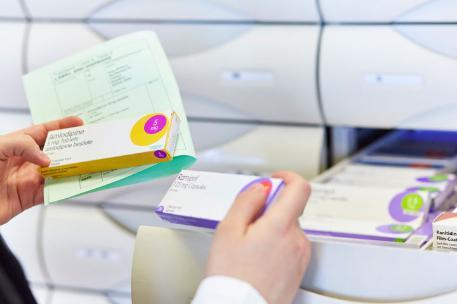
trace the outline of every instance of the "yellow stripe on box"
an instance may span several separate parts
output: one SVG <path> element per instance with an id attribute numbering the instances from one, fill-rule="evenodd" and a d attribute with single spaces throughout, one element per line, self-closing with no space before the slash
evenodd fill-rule
<path id="1" fill-rule="evenodd" d="M 160 150 L 167 154 L 165 155 L 167 156 L 159 158 L 153 153 L 156 151 L 152 151 L 110 158 L 77 163 L 54 167 L 48 167 L 40 168 L 41 174 L 46 177 L 60 178 L 103 171 L 106 171 L 116 169 L 127 168 L 170 161 L 172 157 L 169 151 Z"/>

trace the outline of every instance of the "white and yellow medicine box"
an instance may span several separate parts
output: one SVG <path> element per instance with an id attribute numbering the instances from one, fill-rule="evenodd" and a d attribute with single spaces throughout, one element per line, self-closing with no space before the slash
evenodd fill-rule
<path id="1" fill-rule="evenodd" d="M 165 113 L 153 113 L 137 118 L 123 119 L 52 131 L 48 133 L 43 152 L 47 154 L 51 161 L 49 167 L 44 167 L 40 169 L 43 176 L 58 178 L 103 171 L 172 161 L 178 137 L 180 120 L 174 111 Z"/>

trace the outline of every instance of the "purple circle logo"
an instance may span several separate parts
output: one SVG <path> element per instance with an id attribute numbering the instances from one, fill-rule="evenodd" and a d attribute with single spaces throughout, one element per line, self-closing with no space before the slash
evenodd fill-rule
<path id="1" fill-rule="evenodd" d="M 155 134 L 159 132 L 166 126 L 167 120 L 166 116 L 159 114 L 153 116 L 147 120 L 144 126 L 144 131 L 148 134 Z"/>
<path id="2" fill-rule="evenodd" d="M 162 159 L 167 157 L 167 153 L 161 150 L 158 150 L 154 151 L 154 154 L 157 158 Z"/>
<path id="3" fill-rule="evenodd" d="M 392 218 L 399 222 L 410 222 L 416 219 L 421 213 L 423 209 L 424 205 L 424 200 L 419 194 L 414 191 L 405 191 L 395 196 L 391 201 L 389 205 L 389 213 Z"/>

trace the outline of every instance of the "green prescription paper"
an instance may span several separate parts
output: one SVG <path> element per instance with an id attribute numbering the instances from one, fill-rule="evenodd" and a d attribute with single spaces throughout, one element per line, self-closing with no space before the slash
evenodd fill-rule
<path id="1" fill-rule="evenodd" d="M 158 112 L 176 111 L 181 120 L 179 137 L 174 159 L 170 162 L 131 168 L 115 170 L 59 179 L 47 179 L 45 185 L 45 205 L 88 193 L 137 183 L 174 174 L 192 165 L 196 159 L 193 144 L 177 84 L 165 54 L 156 35 L 152 32 L 137 32 L 108 41 L 75 55 L 34 71 L 24 76 L 23 81 L 34 123 L 41 123 L 71 115 L 80 116 L 86 124 Z M 111 138 L 116 142 L 116 133 Z"/>

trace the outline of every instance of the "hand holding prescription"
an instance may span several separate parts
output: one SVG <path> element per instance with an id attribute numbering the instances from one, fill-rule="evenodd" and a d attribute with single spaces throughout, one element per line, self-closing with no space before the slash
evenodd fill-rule
<path id="1" fill-rule="evenodd" d="M 259 217 L 268 194 L 266 189 L 260 184 L 256 184 L 239 195 L 223 221 L 218 226 L 210 253 L 206 276 L 228 276 L 247 282 L 259 291 L 268 303 L 291 303 L 299 286 L 310 259 L 310 243 L 298 224 L 298 218 L 303 211 L 310 193 L 309 184 L 296 174 L 289 172 L 279 172 L 272 177 L 284 179 L 285 185 L 276 202 L 269 207 L 263 215 Z"/>
<path id="2" fill-rule="evenodd" d="M 76 117 L 65 118 L 30 127 L 25 129 L 1 136 L 0 137 L 0 225 L 5 223 L 21 212 L 33 206 L 43 202 L 43 195 L 44 179 L 38 169 L 41 166 L 45 166 L 49 165 L 50 159 L 40 150 L 40 146 L 44 145 L 48 131 L 78 126 L 83 124 L 82 120 Z"/>

